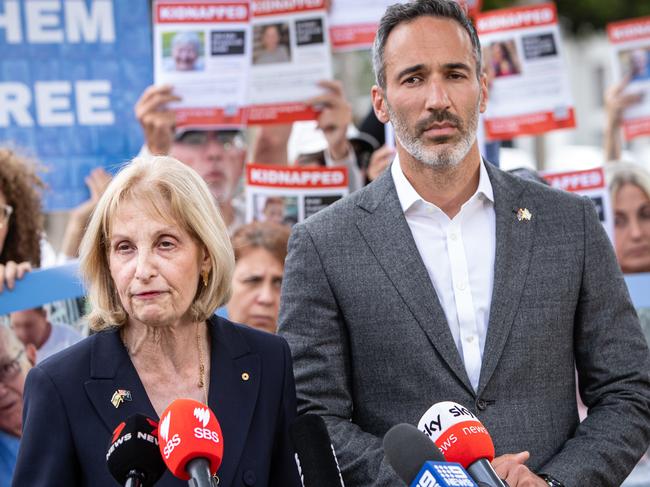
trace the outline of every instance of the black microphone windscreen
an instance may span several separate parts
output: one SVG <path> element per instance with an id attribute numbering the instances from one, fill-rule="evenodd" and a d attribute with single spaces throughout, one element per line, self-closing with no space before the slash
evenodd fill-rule
<path id="1" fill-rule="evenodd" d="M 166 468 L 158 446 L 158 423 L 142 414 L 134 414 L 118 425 L 114 431 L 111 439 L 106 457 L 107 465 L 111 474 L 120 485 L 124 485 L 130 474 L 137 472 L 142 482 L 142 487 L 151 487 L 163 474 Z"/>
<path id="2" fill-rule="evenodd" d="M 299 460 L 304 487 L 342 487 L 343 483 L 335 454 L 327 428 L 322 418 L 313 414 L 306 414 L 296 418 L 290 426 L 290 435 Z"/>
<path id="3" fill-rule="evenodd" d="M 417 476 L 425 462 L 430 461 L 446 462 L 442 453 L 434 443 L 423 433 L 414 426 L 410 424 L 403 423 L 393 426 L 385 435 L 383 441 L 383 445 L 386 457 L 391 466 L 408 486 Z"/>

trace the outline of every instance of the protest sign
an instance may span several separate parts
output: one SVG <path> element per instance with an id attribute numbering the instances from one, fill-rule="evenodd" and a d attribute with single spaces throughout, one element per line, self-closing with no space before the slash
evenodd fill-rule
<path id="1" fill-rule="evenodd" d="M 0 3 L 0 70 L 0 142 L 9 141 L 39 159 L 44 167 L 43 176 L 48 186 L 43 198 L 45 210 L 69 209 L 86 200 L 90 196 L 83 180 L 94 167 L 102 166 L 109 168 L 135 156 L 143 143 L 140 128 L 132 109 L 143 90 L 152 83 L 149 14 L 147 2 L 120 2 L 113 0 L 65 1 L 58 2 L 5 0 Z"/>
<path id="2" fill-rule="evenodd" d="M 247 164 L 246 174 L 247 221 L 271 221 L 290 226 L 305 219 L 320 210 L 328 206 L 348 194 L 348 172 L 346 167 L 315 167 L 275 166 L 255 164 Z"/>
<path id="3" fill-rule="evenodd" d="M 280 2 L 272 0 L 253 0 L 251 4 L 252 8 L 252 63 L 250 77 L 248 123 L 253 124 L 286 123 L 301 120 L 315 119 L 318 115 L 313 108 L 305 105 L 304 101 L 323 92 L 317 85 L 319 81 L 333 78 L 332 64 L 325 6 L 323 0 L 285 0 Z"/>
<path id="4" fill-rule="evenodd" d="M 642 95 L 640 102 L 626 109 L 623 115 L 623 130 L 627 141 L 637 136 L 650 134 L 650 17 L 642 18 L 612 23 L 607 26 L 608 37 L 612 46 L 614 75 L 617 82 L 624 80 L 628 83 L 625 89 L 625 93 Z"/>
<path id="5" fill-rule="evenodd" d="M 599 218 L 612 242 L 613 240 L 613 212 L 610 197 L 605 178 L 604 169 L 600 167 L 595 169 L 577 171 L 563 172 L 548 172 L 541 174 L 544 178 L 552 187 L 589 197 L 593 202 L 596 208 Z"/>
<path id="6" fill-rule="evenodd" d="M 575 127 L 575 115 L 568 74 L 564 61 L 555 5 L 549 4 L 492 11 L 479 14 L 477 18 L 477 29 L 483 48 L 483 58 L 490 85 L 489 101 L 485 119 L 487 136 L 491 139 L 510 139 L 517 136 L 538 134 L 561 128 Z"/>
<path id="7" fill-rule="evenodd" d="M 328 18 L 330 27 L 330 35 L 333 52 L 344 52 L 348 51 L 370 49 L 374 41 L 379 22 L 388 6 L 398 3 L 405 3 L 406 0 L 356 0 L 352 2 L 348 0 L 332 0 Z M 457 0 L 460 5 L 464 7 L 470 16 L 475 17 L 481 9 L 482 0 Z"/>
<path id="8" fill-rule="evenodd" d="M 177 111 L 176 127 L 205 127 L 219 128 L 238 127 L 244 124 L 245 108 L 247 101 L 248 78 L 251 46 L 249 1 L 242 0 L 181 2 L 170 0 L 157 0 L 154 4 L 153 22 L 154 28 L 154 74 L 156 84 L 168 84 L 174 86 L 174 93 L 181 97 L 181 101 L 169 106 Z"/>
<path id="9" fill-rule="evenodd" d="M 330 32 L 332 48 L 335 52 L 370 49 L 374 40 L 379 21 L 388 6 L 398 2 L 394 0 L 358 0 L 354 3 L 347 0 L 333 0 L 329 14 Z"/>

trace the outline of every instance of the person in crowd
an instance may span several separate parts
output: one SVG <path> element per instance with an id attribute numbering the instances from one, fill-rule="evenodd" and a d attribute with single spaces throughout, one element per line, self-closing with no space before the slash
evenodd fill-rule
<path id="1" fill-rule="evenodd" d="M 270 64 L 287 62 L 291 61 L 289 51 L 286 45 L 281 43 L 281 24 L 267 24 L 261 27 L 260 38 L 261 48 L 254 56 L 253 64 Z"/>
<path id="2" fill-rule="evenodd" d="M 14 288 L 15 280 L 20 278 L 33 267 L 40 267 L 41 257 L 41 241 L 43 234 L 44 217 L 41 211 L 41 200 L 39 191 L 44 185 L 28 162 L 12 150 L 7 148 L 0 148 L 0 292 L 6 287 L 10 289 Z"/>
<path id="3" fill-rule="evenodd" d="M 71 326 L 67 324 L 49 321 L 46 310 L 42 307 L 38 307 L 31 309 L 17 311 L 10 314 L 10 325 L 21 342 L 26 345 L 32 345 L 37 349 L 36 360 L 37 363 L 54 354 L 76 343 L 82 339 L 82 335 Z"/>
<path id="4" fill-rule="evenodd" d="M 287 226 L 269 222 L 254 222 L 241 227 L 231 238 L 236 260 L 232 286 L 232 295 L 226 306 L 229 319 L 272 333 L 276 333 L 280 300 L 280 292 L 290 231 Z"/>
<path id="5" fill-rule="evenodd" d="M 481 46 L 474 27 L 454 0 L 418 0 L 389 7 L 379 23 L 372 55 L 377 84 L 372 88 L 373 107 L 380 121 L 391 121 L 395 129 L 397 155 L 390 168 L 368 186 L 293 227 L 285 266 L 278 333 L 286 338 L 292 349 L 300 414 L 313 411 L 325 418 L 346 484 L 377 487 L 397 485 L 400 481 L 383 456 L 382 437 L 391 426 L 403 422 L 415 424 L 432 403 L 450 400 L 464 405 L 479 417 L 491 435 L 497 454 L 492 466 L 511 487 L 536 486 L 619 485 L 650 443 L 650 356 L 608 238 L 590 201 L 509 174 L 481 160 L 476 134 L 479 114 L 487 108 L 487 80 L 481 72 Z M 579 424 L 575 393 L 577 368 L 581 394 L 590 415 Z"/>
<path id="6" fill-rule="evenodd" d="M 80 271 L 88 286 L 92 310 L 88 319 L 95 334 L 31 369 L 26 382 L 23 432 L 13 485 L 47 485 L 53 478 L 62 485 L 108 485 L 113 483 L 106 465 L 106 448 L 112 431 L 120 421 L 137 412 L 156 419 L 175 398 L 192 398 L 210 406 L 217 416 L 227 445 L 218 475 L 222 485 L 238 485 L 254 476 L 258 485 L 300 486 L 287 429 L 295 414 L 295 393 L 289 348 L 283 339 L 213 316 L 215 309 L 230 297 L 234 257 L 225 226 L 206 183 L 196 172 L 171 157 L 159 157 L 134 159 L 117 174 L 98 203 L 80 247 Z M 131 399 L 116 407 L 110 399 L 116 389 L 127 390 Z M 156 485 L 178 487 L 187 483 L 166 473 Z"/>
<path id="7" fill-rule="evenodd" d="M 9 486 L 13 476 L 21 436 L 23 404 L 23 389 L 27 373 L 34 363 L 35 357 L 35 350 L 32 345 L 24 346 L 7 326 L 0 325 L 0 475 L 0 485 Z"/>
<path id="8" fill-rule="evenodd" d="M 622 271 L 628 273 L 650 272 L 650 175 L 643 167 L 632 163 L 618 162 L 606 165 L 606 172 L 614 215 L 614 241 L 617 258 Z"/>
<path id="9" fill-rule="evenodd" d="M 166 108 L 170 102 L 179 100 L 171 86 L 150 86 L 144 92 L 136 104 L 135 110 L 136 116 L 143 128 L 145 139 L 143 154 L 169 155 L 180 160 L 199 173 L 208 185 L 230 233 L 234 231 L 245 222 L 245 204 L 236 196 L 243 172 L 246 155 L 246 148 L 242 132 L 238 130 L 175 130 L 176 118 L 174 111 Z"/>
<path id="10" fill-rule="evenodd" d="M 196 32 L 188 31 L 183 31 L 175 34 L 171 42 L 171 59 L 172 63 L 168 66 L 168 70 L 183 71 L 203 70 L 203 64 L 200 58 L 201 44 L 201 40 Z"/>

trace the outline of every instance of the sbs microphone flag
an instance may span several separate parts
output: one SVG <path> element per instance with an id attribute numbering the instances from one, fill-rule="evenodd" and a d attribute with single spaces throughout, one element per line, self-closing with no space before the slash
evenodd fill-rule
<path id="1" fill-rule="evenodd" d="M 106 456 L 107 466 L 111 474 L 120 485 L 139 485 L 143 487 L 151 487 L 162 476 L 166 468 L 159 450 L 157 433 L 158 423 L 152 419 L 139 413 L 130 416 L 116 427 L 113 433 Z"/>
<path id="2" fill-rule="evenodd" d="M 220 426 L 214 414 L 207 405 L 192 399 L 175 399 L 162 413 L 159 428 L 159 445 L 163 460 L 171 472 L 177 477 L 184 480 L 193 479 L 200 474 L 204 477 L 216 474 L 223 457 L 223 440 Z M 198 459 L 206 467 L 199 470 L 209 470 L 209 474 L 193 473 L 193 467 Z"/>

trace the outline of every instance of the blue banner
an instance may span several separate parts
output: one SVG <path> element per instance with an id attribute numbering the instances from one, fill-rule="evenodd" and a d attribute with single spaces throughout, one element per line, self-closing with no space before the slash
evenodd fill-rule
<path id="1" fill-rule="evenodd" d="M 92 168 L 99 166 L 112 170 L 137 154 L 142 143 L 142 133 L 133 111 L 135 103 L 146 87 L 152 83 L 152 52 L 149 2 L 145 0 L 60 0 L 54 1 L 0 0 L 0 144 L 10 143 L 36 157 L 44 167 L 42 174 L 48 186 L 44 196 L 45 210 L 69 209 L 89 198 L 84 179 Z"/>

